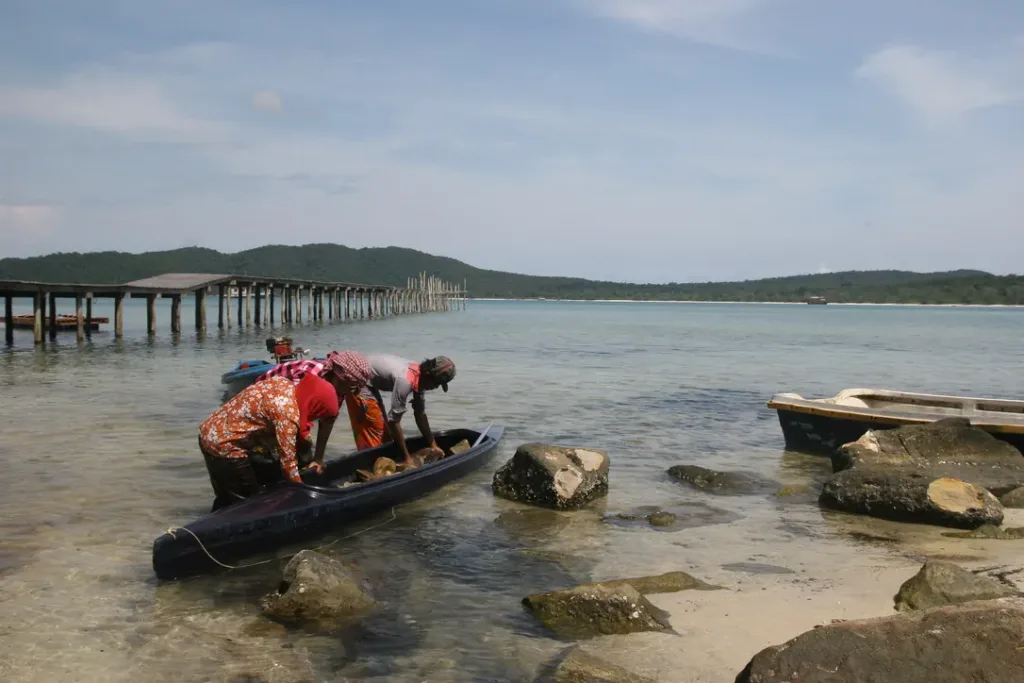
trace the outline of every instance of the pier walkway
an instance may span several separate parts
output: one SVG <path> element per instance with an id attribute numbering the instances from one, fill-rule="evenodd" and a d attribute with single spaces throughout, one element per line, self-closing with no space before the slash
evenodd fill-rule
<path id="1" fill-rule="evenodd" d="M 57 320 L 57 299 L 75 299 L 75 313 L 72 319 L 79 340 L 96 327 L 92 316 L 93 300 L 110 297 L 114 302 L 114 333 L 117 338 L 123 337 L 123 304 L 126 297 L 147 299 L 147 334 L 156 335 L 156 299 L 168 297 L 171 301 L 171 333 L 181 333 L 181 302 L 186 295 L 195 297 L 195 329 L 201 333 L 207 330 L 207 298 L 215 292 L 218 297 L 217 326 L 231 328 L 233 299 L 237 299 L 235 321 L 239 327 L 260 326 L 266 322 L 273 326 L 276 313 L 283 324 L 302 324 L 304 308 L 307 321 L 344 321 L 466 309 L 466 289 L 422 273 L 408 280 L 405 288 L 388 286 L 241 275 L 191 273 L 169 273 L 123 284 L 83 284 L 18 281 L 0 281 L 0 293 L 5 303 L 4 320 L 6 343 L 12 345 L 15 326 L 32 326 L 36 344 L 43 344 L 47 335 L 55 340 L 58 330 L 66 328 L 67 316 Z M 12 315 L 14 298 L 31 298 L 33 303 L 33 314 L 29 320 Z"/>

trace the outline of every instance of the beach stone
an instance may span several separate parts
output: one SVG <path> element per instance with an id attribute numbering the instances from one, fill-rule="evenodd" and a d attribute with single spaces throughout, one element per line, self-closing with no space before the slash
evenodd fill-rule
<path id="1" fill-rule="evenodd" d="M 824 507 L 897 521 L 916 522 L 956 528 L 971 529 L 987 524 L 1002 524 L 1003 508 L 993 494 L 982 488 L 957 479 L 925 477 L 918 473 L 901 473 L 855 468 L 836 474 L 823 485 L 819 500 Z"/>
<path id="2" fill-rule="evenodd" d="M 513 457 L 495 472 L 492 483 L 493 492 L 500 497 L 519 502 L 553 509 L 568 510 L 578 509 L 595 499 L 607 494 L 608 488 L 609 458 L 603 450 L 566 447 L 537 443 L 520 445 Z"/>
<path id="3" fill-rule="evenodd" d="M 1017 509 L 1024 508 L 1024 485 L 1006 493 L 1000 497 L 1000 503 L 1006 508 L 1015 508 Z"/>
<path id="4" fill-rule="evenodd" d="M 1019 646 L 1024 627 L 1024 598 L 1004 598 L 904 612 L 880 618 L 851 620 L 815 628 L 780 645 L 772 646 L 758 652 L 735 678 L 735 683 L 963 683 L 969 682 L 1010 683 L 1024 680 L 1024 649 Z"/>
<path id="5" fill-rule="evenodd" d="M 970 531 L 958 532 L 945 532 L 942 536 L 976 539 L 1007 540 L 1019 540 L 1024 539 L 1024 527 L 1003 528 L 990 524 L 986 524 Z"/>
<path id="6" fill-rule="evenodd" d="M 360 615 L 372 609 L 376 604 L 375 599 L 366 592 L 354 572 L 337 560 L 310 550 L 303 550 L 294 556 L 285 567 L 282 581 L 277 592 L 264 596 L 261 601 L 261 611 L 266 615 L 288 622 L 307 621 L 329 621 Z"/>
<path id="7" fill-rule="evenodd" d="M 677 516 L 671 512 L 663 511 L 651 512 L 645 517 L 651 526 L 660 527 L 670 526 L 676 522 Z"/>
<path id="8" fill-rule="evenodd" d="M 906 425 L 893 429 L 869 430 L 856 441 L 841 446 L 832 456 L 833 472 L 860 468 L 896 472 L 908 476 L 915 472 L 932 479 L 946 477 L 969 482 L 1000 496 L 1024 485 L 1024 459 L 1016 448 L 971 425 L 966 418 L 949 418 L 926 424 Z"/>
<path id="9" fill-rule="evenodd" d="M 522 604 L 538 621 L 558 635 L 574 638 L 589 638 L 599 636 L 671 629 L 667 613 L 654 606 L 635 588 L 627 583 L 611 587 L 599 584 L 586 584 L 566 590 L 531 595 L 523 598 Z"/>
<path id="10" fill-rule="evenodd" d="M 903 583 L 894 598 L 895 609 L 899 612 L 924 609 L 973 601 L 1018 596 L 1018 592 L 1012 587 L 994 578 L 978 575 L 951 562 L 932 560 L 928 560 L 918 573 Z"/>
<path id="11" fill-rule="evenodd" d="M 572 646 L 560 653 L 550 665 L 535 679 L 533 683 L 656 683 L 651 679 L 641 676 L 586 652 L 578 646 Z"/>
<path id="12" fill-rule="evenodd" d="M 777 488 L 777 484 L 759 477 L 750 473 L 737 471 L 717 471 L 695 465 L 674 465 L 667 470 L 668 475 L 677 480 L 698 489 L 712 493 L 731 495 L 747 495 Z"/>
<path id="13" fill-rule="evenodd" d="M 1000 525 L 1003 518 L 1003 507 L 995 495 L 1016 489 L 1024 480 L 1024 459 L 1014 447 L 973 426 L 964 418 L 950 418 L 923 425 L 907 425 L 892 429 L 868 431 L 856 441 L 842 445 L 832 457 L 833 475 L 822 488 L 818 501 L 826 507 L 888 519 L 971 529 L 987 524 Z"/>

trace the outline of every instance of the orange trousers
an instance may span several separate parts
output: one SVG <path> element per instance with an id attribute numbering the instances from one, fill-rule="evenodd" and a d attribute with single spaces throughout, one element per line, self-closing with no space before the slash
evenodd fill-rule
<path id="1" fill-rule="evenodd" d="M 357 449 L 361 451 L 381 445 L 392 440 L 379 404 L 375 398 L 364 396 L 360 394 L 346 394 L 345 401 Z"/>

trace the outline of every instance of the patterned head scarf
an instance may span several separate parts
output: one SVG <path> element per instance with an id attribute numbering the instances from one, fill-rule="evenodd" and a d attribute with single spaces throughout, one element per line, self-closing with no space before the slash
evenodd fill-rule
<path id="1" fill-rule="evenodd" d="M 324 367 L 324 372 L 332 372 L 343 382 L 348 385 L 358 387 L 366 385 L 372 376 L 372 370 L 368 359 L 363 354 L 353 351 L 332 351 L 327 355 Z"/>
<path id="2" fill-rule="evenodd" d="M 443 356 L 438 356 L 424 362 L 421 366 L 421 374 L 430 377 L 447 393 L 448 389 L 448 383 L 454 379 L 456 373 L 455 364 L 450 358 Z"/>

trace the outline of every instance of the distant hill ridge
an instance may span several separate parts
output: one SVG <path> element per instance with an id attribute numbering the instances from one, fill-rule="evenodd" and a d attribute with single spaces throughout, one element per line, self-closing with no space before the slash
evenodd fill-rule
<path id="1" fill-rule="evenodd" d="M 401 247 L 353 248 L 336 244 L 309 244 L 300 246 L 267 245 L 235 253 L 225 253 L 202 247 L 140 253 L 116 252 L 58 253 L 35 257 L 0 259 L 0 279 L 84 283 L 122 283 L 170 272 L 204 272 L 356 282 L 402 286 L 408 278 L 424 271 L 451 282 L 466 282 L 471 297 L 731 301 L 803 301 L 809 296 L 823 296 L 830 302 L 955 304 L 1024 304 L 1024 275 L 997 276 L 977 269 L 927 273 L 893 270 L 858 271 L 784 276 L 746 281 L 654 284 L 627 283 L 552 276 L 535 276 L 476 268 L 458 260 Z"/>

